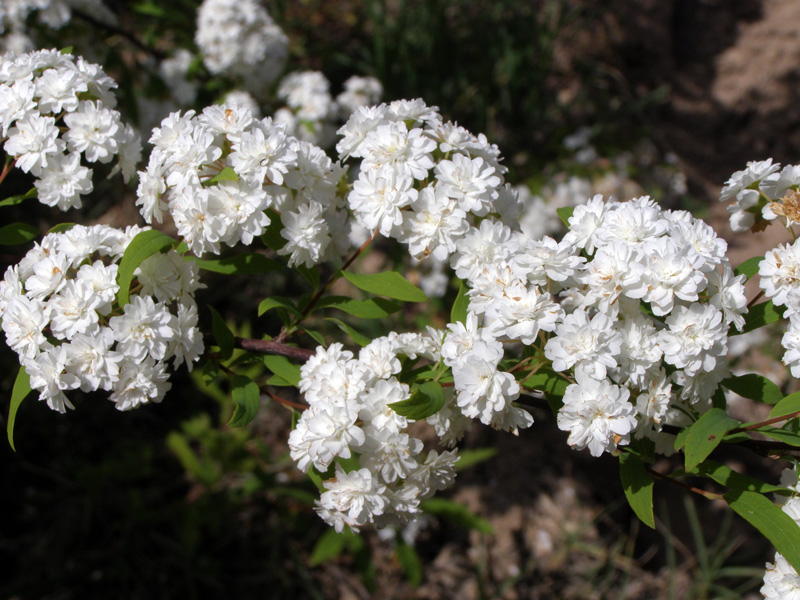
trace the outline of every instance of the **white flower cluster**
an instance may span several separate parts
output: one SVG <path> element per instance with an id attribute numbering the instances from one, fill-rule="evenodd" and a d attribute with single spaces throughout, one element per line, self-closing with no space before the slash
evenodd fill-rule
<path id="1" fill-rule="evenodd" d="M 282 79 L 277 92 L 278 98 L 286 103 L 286 107 L 279 109 L 274 116 L 276 121 L 285 124 L 289 133 L 301 139 L 327 148 L 334 143 L 337 123 L 347 120 L 356 108 L 376 104 L 382 95 L 382 86 L 376 78 L 352 76 L 344 84 L 345 90 L 334 100 L 330 93 L 330 83 L 322 73 L 317 71 L 291 73 Z"/>
<path id="2" fill-rule="evenodd" d="M 747 162 L 747 168 L 733 174 L 726 183 L 721 192 L 720 201 L 734 200 L 726 209 L 731 213 L 730 219 L 731 229 L 736 232 L 744 232 L 752 228 L 764 225 L 763 220 L 771 220 L 781 217 L 786 218 L 787 224 L 800 223 L 800 200 L 797 196 L 797 189 L 800 184 L 800 166 L 788 165 L 782 168 L 779 164 L 773 164 L 771 158 L 763 161 Z"/>
<path id="3" fill-rule="evenodd" d="M 774 563 L 767 563 L 763 579 L 764 583 L 760 591 L 766 600 L 800 600 L 800 576 L 792 566 L 781 554 L 776 552 Z M 800 526 L 800 495 L 795 495 L 787 500 L 781 508 L 787 514 Z M 797 481 L 797 474 L 792 470 L 786 469 L 782 475 L 782 484 L 796 492 L 800 492 L 800 486 Z"/>
<path id="4" fill-rule="evenodd" d="M 203 56 L 204 63 L 212 74 L 230 73 L 241 77 L 244 85 L 251 91 L 258 94 L 267 89 L 277 79 L 284 67 L 288 54 L 288 39 L 258 0 L 205 0 L 198 10 L 195 40 Z"/>
<path id="5" fill-rule="evenodd" d="M 128 410 L 148 402 L 160 402 L 169 387 L 167 361 L 173 358 L 173 368 L 185 363 L 190 370 L 203 350 L 202 335 L 197 327 L 198 315 L 193 295 L 200 286 L 196 265 L 173 250 L 147 258 L 135 273 L 138 281 L 129 303 L 121 308 L 116 301 L 118 264 L 128 244 L 141 229 L 133 226 L 124 231 L 97 224 L 91 227 L 75 226 L 67 232 L 47 234 L 17 265 L 8 268 L 0 285 L 0 311 L 7 343 L 18 355 L 30 378 L 31 386 L 51 408 L 62 413 L 73 407 L 64 392 L 78 388 L 84 391 L 106 390 L 119 410 Z"/>
<path id="6" fill-rule="evenodd" d="M 356 530 L 369 523 L 384 525 L 410 521 L 420 510 L 420 501 L 451 485 L 455 477 L 454 465 L 458 458 L 456 451 L 430 452 L 424 457 L 422 441 L 406 433 L 410 420 L 396 413 L 389 405 L 410 398 L 410 387 L 396 379 L 402 368 L 401 356 L 412 360 L 422 356 L 435 363 L 438 355 L 436 339 L 426 334 L 394 334 L 374 340 L 360 351 L 358 358 L 338 344 L 317 348 L 316 354 L 302 366 L 300 388 L 309 404 L 289 438 L 291 456 L 305 473 L 312 467 L 322 474 L 335 464 L 335 477 L 324 482 L 324 490 L 315 509 L 325 521 L 341 532 L 346 525 Z M 358 463 L 347 471 L 337 459 L 356 459 Z"/>
<path id="7" fill-rule="evenodd" d="M 271 222 L 264 210 L 271 208 L 281 214 L 283 226 L 281 234 L 288 243 L 279 251 L 290 256 L 290 265 L 304 264 L 311 265 L 346 252 L 350 245 L 346 223 L 347 217 L 344 199 L 337 195 L 337 186 L 346 173 L 338 163 L 334 163 L 317 147 L 287 135 L 283 126 L 267 118 L 257 121 L 243 105 L 207 107 L 199 116 L 192 112 L 170 114 L 154 132 L 150 140 L 154 147 L 146 170 L 140 174 L 137 202 L 146 221 L 163 221 L 165 211 L 171 216 L 179 233 L 193 253 L 220 252 L 221 245 L 250 244 L 254 238 L 261 235 Z"/>
<path id="8" fill-rule="evenodd" d="M 40 202 L 65 210 L 82 205 L 81 196 L 92 192 L 92 170 L 81 164 L 81 157 L 91 163 L 110 163 L 116 156 L 126 182 L 133 174 L 141 154 L 141 143 L 138 135 L 132 127 L 123 123 L 118 111 L 114 110 L 116 100 L 111 90 L 117 86 L 99 66 L 54 50 L 42 50 L 14 57 L 0 58 L 0 132 L 6 139 L 3 150 L 16 159 L 16 166 L 36 177 L 35 184 Z"/>
<path id="9" fill-rule="evenodd" d="M 569 443 L 578 448 L 588 448 L 595 457 L 630 441 L 630 436 L 651 438 L 658 442 L 669 442 L 660 431 L 664 424 L 684 425 L 686 405 L 701 413 L 709 408 L 712 393 L 727 374 L 727 337 L 730 326 L 743 327 L 746 304 L 742 275 L 735 277 L 725 253 L 728 245 L 706 224 L 684 211 L 663 211 L 647 196 L 624 203 L 605 202 L 599 196 L 576 208 L 569 222 L 570 229 L 556 252 L 554 243 L 546 253 L 528 251 L 529 279 L 546 272 L 550 291 L 560 289 L 561 303 L 567 314 L 555 327 L 554 335 L 546 344 L 545 353 L 556 371 L 574 370 L 576 383 L 568 386 L 558 418 L 559 428 L 570 432 Z M 580 250 L 588 258 L 561 268 L 558 256 L 575 258 Z"/>
<path id="10" fill-rule="evenodd" d="M 789 324 L 782 338 L 782 345 L 786 351 L 783 357 L 784 364 L 789 366 L 794 377 L 800 377 L 800 242 L 796 241 L 791 244 L 781 244 L 777 247 L 765 253 L 764 259 L 759 263 L 760 286 L 763 290 L 766 297 L 772 300 L 773 304 L 786 307 L 784 316 L 789 318 Z"/>
<path id="11" fill-rule="evenodd" d="M 505 214 L 518 203 L 517 197 L 504 182 L 499 150 L 482 135 L 476 136 L 452 122 L 444 123 L 436 110 L 418 99 L 396 101 L 374 107 L 359 107 L 338 133 L 343 136 L 336 147 L 342 159 L 348 157 L 361 158 L 359 175 L 348 198 L 355 220 L 364 228 L 398 240 L 408 245 L 411 256 L 418 260 L 433 255 L 442 262 L 455 251 L 457 244 L 474 228 L 469 224 L 493 213 Z"/>

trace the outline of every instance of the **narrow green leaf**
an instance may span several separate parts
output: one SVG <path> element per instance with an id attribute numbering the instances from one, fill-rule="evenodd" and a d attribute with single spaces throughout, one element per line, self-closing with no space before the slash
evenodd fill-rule
<path id="1" fill-rule="evenodd" d="M 220 357 L 224 360 L 228 359 L 233 353 L 235 338 L 233 334 L 222 317 L 212 306 L 207 306 L 212 315 L 212 332 L 217 343 L 220 348 Z"/>
<path id="2" fill-rule="evenodd" d="M 786 488 L 778 486 L 770 485 L 752 477 L 741 474 L 726 466 L 711 460 L 707 460 L 702 463 L 693 471 L 702 476 L 707 477 L 733 490 L 744 491 L 749 491 L 763 493 L 778 493 L 786 495 L 790 495 L 792 492 Z"/>
<path id="3" fill-rule="evenodd" d="M 424 302 L 428 300 L 427 296 L 416 286 L 395 271 L 389 271 L 367 275 L 343 271 L 342 276 L 358 288 L 369 293 L 408 302 Z"/>
<path id="4" fill-rule="evenodd" d="M 326 346 L 326 342 L 323 335 L 319 332 L 312 330 L 306 329 L 302 331 L 313 339 L 318 345 L 322 346 Z"/>
<path id="5" fill-rule="evenodd" d="M 297 317 L 301 316 L 300 312 L 291 301 L 283 297 L 275 296 L 263 300 L 259 305 L 257 313 L 259 317 L 270 310 L 277 308 L 285 309 Z"/>
<path id="6" fill-rule="evenodd" d="M 17 245 L 29 242 L 39 237 L 39 233 L 38 229 L 28 224 L 20 222 L 16 222 L 0 227 L 0 245 Z"/>
<path id="7" fill-rule="evenodd" d="M 466 449 L 459 452 L 459 459 L 455 467 L 458 472 L 481 463 L 494 457 L 497 453 L 497 448 L 478 448 L 476 449 Z"/>
<path id="8" fill-rule="evenodd" d="M 747 333 L 766 325 L 777 321 L 783 318 L 785 307 L 776 307 L 771 300 L 766 302 L 757 304 L 749 308 L 748 312 L 745 316 L 745 324 L 741 332 L 732 328 L 729 335 L 735 335 L 741 333 Z"/>
<path id="9" fill-rule="evenodd" d="M 136 270 L 143 261 L 149 257 L 178 243 L 176 240 L 157 230 L 151 229 L 140 232 L 134 237 L 127 247 L 120 262 L 117 277 L 119 288 L 117 295 L 118 304 L 122 307 L 128 303 L 130 285 Z"/>
<path id="10" fill-rule="evenodd" d="M 679 431 L 674 442 L 674 447 L 676 451 L 680 451 L 685 445 L 689 432 L 690 427 L 685 427 Z"/>
<path id="11" fill-rule="evenodd" d="M 407 579 L 412 586 L 417 587 L 422 583 L 423 572 L 421 560 L 414 548 L 405 542 L 399 542 L 395 548 L 395 552 L 405 575 Z"/>
<path id="12" fill-rule="evenodd" d="M 310 268 L 303 265 L 296 265 L 295 270 L 308 282 L 312 289 L 316 290 L 319 285 L 319 272 L 318 267 L 315 266 Z"/>
<path id="13" fill-rule="evenodd" d="M 322 477 L 314 468 L 315 467 L 310 467 L 307 473 L 307 475 L 316 486 L 320 492 L 324 492 L 325 490 Z"/>
<path id="14" fill-rule="evenodd" d="M 568 380 L 552 371 L 541 369 L 534 374 L 523 379 L 520 383 L 525 388 L 542 392 L 556 396 L 563 396 L 569 384 Z"/>
<path id="15" fill-rule="evenodd" d="M 771 418 L 779 417 L 800 411 L 800 392 L 796 392 L 781 399 L 772 409 L 769 414 L 770 419 Z"/>
<path id="16" fill-rule="evenodd" d="M 345 333 L 356 343 L 362 347 L 368 345 L 371 341 L 369 338 L 363 335 L 345 323 L 338 319 L 330 317 L 325 319 L 333 323 L 341 330 Z"/>
<path id="17" fill-rule="evenodd" d="M 12 450 L 16 451 L 14 443 L 14 427 L 17 412 L 22 402 L 29 394 L 32 390 L 30 384 L 29 376 L 24 367 L 20 366 L 19 370 L 12 389 L 7 427 L 7 437 Z"/>
<path id="18" fill-rule="evenodd" d="M 622 485 L 629 504 L 639 519 L 649 527 L 655 529 L 655 524 L 653 510 L 653 479 L 647 472 L 643 462 L 637 455 L 627 452 L 622 452 L 619 457 L 620 461 L 620 476 Z"/>
<path id="19" fill-rule="evenodd" d="M 21 204 L 24 200 L 32 198 L 36 198 L 38 195 L 38 190 L 35 188 L 33 188 L 26 193 L 27 194 L 13 196 L 0 201 L 0 207 L 16 205 Z"/>
<path id="20" fill-rule="evenodd" d="M 564 224 L 565 226 L 569 227 L 569 220 L 572 215 L 574 211 L 574 207 L 562 207 L 557 209 L 556 211 L 558 215 Z"/>
<path id="21" fill-rule="evenodd" d="M 233 256 L 214 260 L 204 260 L 196 258 L 192 256 L 187 256 L 185 260 L 191 260 L 195 262 L 200 269 L 228 275 L 239 274 L 254 274 L 272 272 L 283 268 L 280 263 L 261 254 L 255 253 L 244 253 Z"/>
<path id="22" fill-rule="evenodd" d="M 719 444 L 727 432 L 740 425 L 740 422 L 730 417 L 721 409 L 713 408 L 704 414 L 693 424 L 689 428 L 689 432 L 686 439 L 685 448 L 686 469 L 691 470 L 704 461 Z"/>
<path id="23" fill-rule="evenodd" d="M 317 304 L 317 308 L 333 307 L 353 316 L 365 319 L 376 319 L 386 317 L 400 310 L 403 306 L 398 302 L 381 298 L 374 298 L 363 300 L 356 300 L 348 297 L 338 296 L 329 296 L 320 300 Z"/>
<path id="24" fill-rule="evenodd" d="M 288 381 L 277 375 L 273 375 L 265 382 L 269 385 L 279 387 L 297 387 Z"/>
<path id="25" fill-rule="evenodd" d="M 474 529 L 487 534 L 493 534 L 494 532 L 489 522 L 474 514 L 464 505 L 454 501 L 439 497 L 434 497 L 421 502 L 420 506 L 424 512 L 448 519 L 460 525 L 469 529 Z"/>
<path id="26" fill-rule="evenodd" d="M 412 420 L 417 421 L 424 419 L 435 414 L 441 409 L 444 404 L 444 395 L 443 390 L 440 384 L 436 382 L 426 382 L 417 387 L 417 389 L 408 399 L 392 403 L 388 405 L 391 408 L 398 414 Z"/>
<path id="27" fill-rule="evenodd" d="M 764 426 L 757 429 L 756 431 L 773 439 L 778 440 L 786 444 L 796 447 L 800 447 L 800 437 L 797 433 L 774 427 Z"/>
<path id="28" fill-rule="evenodd" d="M 299 383 L 301 374 L 299 367 L 291 363 L 286 357 L 278 355 L 264 355 L 263 360 L 266 367 L 273 373 L 296 387 Z"/>
<path id="29" fill-rule="evenodd" d="M 228 425 L 232 427 L 242 427 L 250 423 L 257 414 L 260 403 L 260 390 L 257 384 L 253 380 L 246 376 L 242 375 L 234 375 L 232 382 L 232 396 L 234 404 L 234 411 Z"/>
<path id="30" fill-rule="evenodd" d="M 796 571 L 800 570 L 800 529 L 791 517 L 785 513 L 766 497 L 756 492 L 735 490 L 725 494 L 724 498 L 734 511 L 741 516 L 762 533 L 773 545 L 776 549 L 792 566 Z"/>
<path id="31" fill-rule="evenodd" d="M 743 397 L 767 404 L 776 404 L 784 397 L 779 387 L 766 377 L 753 373 L 726 378 L 720 383 L 725 387 Z"/>
<path id="32" fill-rule="evenodd" d="M 239 178 L 238 174 L 230 167 L 225 167 L 216 175 L 212 178 L 202 183 L 204 186 L 208 186 L 224 181 L 238 182 Z"/>
<path id="33" fill-rule="evenodd" d="M 280 234 L 283 228 L 282 222 L 279 214 L 272 209 L 268 209 L 265 211 L 270 219 L 270 223 L 265 230 L 261 237 L 262 240 L 267 246 L 276 251 L 282 248 L 287 242 Z"/>
<path id="34" fill-rule="evenodd" d="M 759 263 L 765 258 L 762 256 L 756 256 L 745 261 L 734 270 L 736 276 L 744 274 L 747 281 L 754 276 L 759 270 Z"/>
<path id="35" fill-rule="evenodd" d="M 340 555 L 347 546 L 349 539 L 353 534 L 349 532 L 345 533 L 338 533 L 333 529 L 327 529 L 325 533 L 319 538 L 312 551 L 309 561 L 310 567 L 315 567 Z"/>
<path id="36" fill-rule="evenodd" d="M 450 319 L 451 323 L 460 323 L 465 324 L 468 312 L 469 298 L 468 293 L 469 289 L 463 280 L 460 283 L 458 293 L 452 307 Z"/>
<path id="37" fill-rule="evenodd" d="M 47 232 L 48 234 L 55 233 L 64 233 L 71 230 L 72 228 L 76 226 L 76 223 L 70 223 L 66 222 L 64 223 L 60 223 L 54 226 Z"/>

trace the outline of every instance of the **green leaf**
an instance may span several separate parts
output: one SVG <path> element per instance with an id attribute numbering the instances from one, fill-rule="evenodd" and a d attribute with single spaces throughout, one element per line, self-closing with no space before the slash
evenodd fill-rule
<path id="1" fill-rule="evenodd" d="M 200 269 L 228 275 L 239 274 L 254 274 L 272 272 L 283 268 L 280 263 L 261 254 L 255 253 L 245 253 L 229 257 L 213 260 L 204 260 L 189 256 L 185 259 L 194 261 Z"/>
<path id="2" fill-rule="evenodd" d="M 28 224 L 20 222 L 16 222 L 0 227 L 0 245 L 17 245 L 29 242 L 39 237 L 39 233 L 38 229 Z"/>
<path id="3" fill-rule="evenodd" d="M 759 271 L 759 263 L 765 258 L 762 256 L 756 256 L 745 261 L 735 269 L 735 275 L 740 275 L 744 274 L 747 280 L 748 280 Z"/>
<path id="4" fill-rule="evenodd" d="M 643 523 L 651 528 L 655 529 L 655 524 L 653 510 L 653 479 L 647 472 L 643 462 L 637 455 L 628 452 L 624 452 L 619 455 L 620 463 L 620 476 L 622 485 L 629 504 L 637 516 Z"/>
<path id="5" fill-rule="evenodd" d="M 451 323 L 460 323 L 465 324 L 468 312 L 469 298 L 468 293 L 469 289 L 462 279 L 460 282 L 458 293 L 452 307 L 450 319 Z"/>
<path id="6" fill-rule="evenodd" d="M 562 207 L 557 209 L 556 211 L 558 215 L 566 227 L 569 227 L 569 220 L 572 215 L 574 211 L 574 207 Z"/>
<path id="7" fill-rule="evenodd" d="M 345 333 L 356 343 L 362 347 L 368 345 L 371 341 L 369 338 L 363 335 L 345 323 L 338 319 L 330 317 L 325 319 L 333 323 L 341 330 Z"/>
<path id="8" fill-rule="evenodd" d="M 282 297 L 276 296 L 274 297 L 266 298 L 259 304 L 257 313 L 259 317 L 271 310 L 275 308 L 280 308 L 285 309 L 297 317 L 301 316 L 300 312 L 291 301 Z"/>
<path id="9" fill-rule="evenodd" d="M 64 233 L 70 230 L 77 225 L 74 223 L 59 223 L 53 227 L 47 232 L 48 234 L 55 233 Z"/>
<path id="10" fill-rule="evenodd" d="M 391 408 L 398 414 L 412 420 L 417 421 L 424 419 L 435 414 L 441 409 L 444 404 L 444 394 L 441 385 L 436 382 L 427 382 L 418 386 L 416 391 L 412 393 L 411 397 L 405 400 L 392 403 L 388 405 Z"/>
<path id="11" fill-rule="evenodd" d="M 348 297 L 338 296 L 329 296 L 320 300 L 317 304 L 317 308 L 333 307 L 353 316 L 365 319 L 376 319 L 386 317 L 398 311 L 402 308 L 401 304 L 395 301 L 381 298 L 375 298 L 363 300 L 356 300 Z"/>
<path id="12" fill-rule="evenodd" d="M 796 392 L 781 399 L 772 409 L 769 414 L 770 419 L 794 413 L 800 411 L 800 392 Z"/>
<path id="13" fill-rule="evenodd" d="M 302 331 L 313 339 L 319 345 L 325 347 L 326 343 L 324 336 L 318 332 L 313 330 L 306 329 Z"/>
<path id="14" fill-rule="evenodd" d="M 568 380 L 552 371 L 542 369 L 519 382 L 522 386 L 528 389 L 539 391 L 556 396 L 563 396 L 567 388 L 570 384 Z"/>
<path id="15" fill-rule="evenodd" d="M 306 265 L 299 265 L 295 266 L 295 270 L 308 282 L 312 289 L 316 290 L 319 284 L 319 272 L 318 267 L 315 266 L 311 268 L 304 266 Z"/>
<path id="16" fill-rule="evenodd" d="M 282 222 L 279 214 L 272 209 L 266 209 L 266 213 L 270 219 L 270 223 L 265 230 L 261 237 L 262 240 L 267 246 L 276 251 L 282 248 L 287 242 L 280 234 L 283 228 Z"/>
<path id="17" fill-rule="evenodd" d="M 29 376 L 24 367 L 20 366 L 19 370 L 12 389 L 7 427 L 7 437 L 12 450 L 16 451 L 13 436 L 15 421 L 17 412 L 22 402 L 29 394 L 32 390 L 30 384 Z"/>
<path id="18" fill-rule="evenodd" d="M 741 474 L 726 466 L 711 460 L 707 460 L 702 463 L 693 471 L 702 476 L 710 478 L 718 483 L 734 490 L 743 491 L 749 491 L 763 493 L 769 493 L 773 492 L 783 494 L 791 494 L 792 492 L 786 488 L 767 484 L 755 478 Z"/>
<path id="19" fill-rule="evenodd" d="M 212 332 L 217 343 L 220 348 L 220 356 L 222 360 L 229 359 L 233 352 L 235 339 L 233 334 L 220 314 L 212 306 L 207 306 L 212 315 Z"/>
<path id="20" fill-rule="evenodd" d="M 319 474 L 313 466 L 308 469 L 307 475 L 316 486 L 320 492 L 324 492 L 325 490 L 322 477 L 320 473 Z"/>
<path id="21" fill-rule="evenodd" d="M 494 532 L 489 522 L 474 514 L 465 506 L 457 502 L 439 497 L 434 497 L 421 502 L 420 506 L 424 512 L 448 519 L 460 525 L 469 529 L 474 529 L 487 534 L 493 534 Z"/>
<path id="22" fill-rule="evenodd" d="M 689 428 L 689 432 L 686 438 L 685 449 L 686 469 L 691 470 L 704 461 L 719 444 L 727 432 L 739 426 L 740 422 L 730 417 L 721 409 L 713 408 L 704 414 L 693 424 Z"/>
<path id="23" fill-rule="evenodd" d="M 202 183 L 206 186 L 212 185 L 222 181 L 227 181 L 238 182 L 239 178 L 238 174 L 230 167 L 225 167 L 216 175 L 212 178 Z"/>
<path id="24" fill-rule="evenodd" d="M 477 449 L 466 449 L 459 452 L 459 459 L 455 467 L 458 472 L 476 465 L 492 458 L 497 454 L 497 448 L 479 448 Z"/>
<path id="25" fill-rule="evenodd" d="M 320 537 L 315 545 L 309 560 L 310 567 L 315 567 L 340 555 L 346 547 L 350 538 L 353 534 L 349 532 L 345 533 L 338 533 L 333 529 L 327 529 L 325 533 Z"/>
<path id="26" fill-rule="evenodd" d="M 779 387 L 770 380 L 760 375 L 753 373 L 726 378 L 720 383 L 725 387 L 743 397 L 767 404 L 776 404 L 784 397 Z"/>
<path id="27" fill-rule="evenodd" d="M 796 570 L 800 569 L 800 529 L 791 517 L 785 513 L 766 497 L 756 492 L 735 490 L 725 494 L 724 498 L 734 511 L 750 523 L 761 532 Z"/>
<path id="28" fill-rule="evenodd" d="M 260 390 L 257 384 L 253 380 L 246 376 L 242 375 L 234 375 L 232 382 L 232 396 L 234 404 L 234 412 L 228 425 L 232 427 L 242 427 L 250 423 L 257 414 L 260 403 Z"/>
<path id="29" fill-rule="evenodd" d="M 35 188 L 33 188 L 26 193 L 27 194 L 13 196 L 0 201 L 0 207 L 16 205 L 21 204 L 24 200 L 38 197 L 38 190 Z"/>
<path id="30" fill-rule="evenodd" d="M 117 280 L 119 287 L 117 298 L 120 308 L 129 303 L 129 289 L 136 270 L 143 261 L 156 253 L 172 247 L 179 242 L 158 230 L 150 229 L 141 232 L 134 237 L 126 248 L 119 265 Z"/>
<path id="31" fill-rule="evenodd" d="M 358 288 L 369 293 L 408 302 L 424 302 L 428 300 L 427 296 L 417 287 L 398 273 L 394 271 L 389 271 L 367 275 L 342 271 L 343 277 Z"/>
<path id="32" fill-rule="evenodd" d="M 294 386 L 299 384 L 301 373 L 299 367 L 291 363 L 286 357 L 278 355 L 265 355 L 262 360 L 267 368 L 273 373 Z"/>
<path id="33" fill-rule="evenodd" d="M 795 447 L 800 447 L 800 437 L 797 433 L 774 427 L 764 426 L 757 429 L 758 432 L 769 437 Z"/>
<path id="34" fill-rule="evenodd" d="M 412 546 L 404 542 L 399 542 L 395 548 L 395 552 L 405 575 L 410 584 L 417 588 L 422 582 L 423 573 L 422 564 L 419 556 Z"/>
<path id="35" fill-rule="evenodd" d="M 735 335 L 741 333 L 747 333 L 763 326 L 777 321 L 783 318 L 784 308 L 775 306 L 770 300 L 766 302 L 757 304 L 751 307 L 745 317 L 745 324 L 741 332 L 737 332 L 734 328 L 729 335 Z"/>

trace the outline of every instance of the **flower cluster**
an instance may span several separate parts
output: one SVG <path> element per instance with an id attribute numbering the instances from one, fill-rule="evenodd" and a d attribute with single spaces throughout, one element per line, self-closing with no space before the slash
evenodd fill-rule
<path id="1" fill-rule="evenodd" d="M 766 600 L 800 600 L 800 576 L 792 566 L 781 554 L 776 552 L 774 563 L 767 563 L 763 579 L 764 583 L 760 591 Z M 789 516 L 800 526 L 800 495 L 794 495 L 784 502 L 782 509 Z M 797 480 L 797 475 L 794 470 L 788 469 L 782 473 L 781 482 L 794 492 L 800 493 L 800 487 Z"/>
<path id="2" fill-rule="evenodd" d="M 119 410 L 128 410 L 148 402 L 159 402 L 170 387 L 167 363 L 172 358 L 174 368 L 185 362 L 189 369 L 203 351 L 202 336 L 197 327 L 198 315 L 193 295 L 200 285 L 195 264 L 185 260 L 173 250 L 147 258 L 135 273 L 138 281 L 128 304 L 118 304 L 118 264 L 128 244 L 141 229 L 133 226 L 124 231 L 97 224 L 91 227 L 75 226 L 66 232 L 48 234 L 16 265 L 8 268 L 0 285 L 0 311 L 7 343 L 18 355 L 30 378 L 31 386 L 50 407 L 62 413 L 73 407 L 64 392 L 78 388 L 84 391 L 105 390 Z"/>
<path id="3" fill-rule="evenodd" d="M 455 474 L 454 465 L 458 458 L 456 451 L 431 451 L 424 457 L 422 441 L 406 432 L 411 420 L 396 413 L 390 405 L 410 398 L 411 389 L 397 379 L 402 367 L 401 358 L 412 360 L 423 357 L 433 362 L 437 361 L 437 339 L 423 334 L 392 334 L 374 340 L 360 351 L 358 358 L 338 344 L 317 348 L 316 354 L 302 366 L 300 388 L 309 404 L 289 437 L 291 456 L 305 473 L 311 468 L 323 474 L 334 466 L 334 477 L 324 482 L 324 490 L 315 509 L 325 521 L 341 532 L 346 525 L 356 530 L 367 523 L 385 524 L 409 522 L 420 510 L 420 501 L 453 484 Z M 347 469 L 337 459 L 357 459 L 357 465 L 350 464 Z"/>
<path id="4" fill-rule="evenodd" d="M 343 198 L 337 196 L 337 187 L 345 172 L 338 163 L 333 163 L 321 149 L 286 134 L 285 128 L 268 118 L 258 120 L 242 105 L 207 107 L 199 116 L 192 112 L 170 114 L 154 132 L 150 140 L 154 147 L 146 170 L 140 174 L 137 202 L 146 221 L 163 222 L 165 212 L 172 218 L 180 235 L 193 253 L 220 252 L 221 245 L 249 244 L 264 232 L 271 220 L 264 210 L 272 209 L 281 214 L 283 227 L 281 234 L 288 243 L 279 251 L 290 256 L 290 265 L 303 264 L 311 265 L 344 252 L 350 247 L 347 228 L 343 227 L 347 219 Z"/>
<path id="5" fill-rule="evenodd" d="M 82 158 L 91 163 L 109 163 L 116 157 L 126 182 L 134 173 L 141 154 L 140 138 L 132 127 L 123 123 L 118 111 L 114 110 L 116 100 L 111 90 L 117 86 L 98 66 L 55 50 L 42 50 L 11 58 L 7 56 L 0 59 L 0 132 L 6 139 L 3 150 L 15 159 L 17 167 L 36 176 L 35 184 L 40 202 L 65 210 L 82 205 L 81 196 L 92 192 L 92 170 L 82 164 Z"/>
<path id="6" fill-rule="evenodd" d="M 332 145 L 335 139 L 336 124 L 346 120 L 357 107 L 372 105 L 378 102 L 382 94 L 382 87 L 379 81 L 374 78 L 353 76 L 345 82 L 343 92 L 334 100 L 330 93 L 330 83 L 322 73 L 317 71 L 293 72 L 282 79 L 277 92 L 278 98 L 285 103 L 286 107 L 279 109 L 274 116 L 275 120 L 286 125 L 288 132 L 302 140 L 311 142 L 326 148 Z"/>
<path id="7" fill-rule="evenodd" d="M 783 363 L 789 366 L 794 377 L 800 377 L 800 242 L 796 241 L 791 244 L 781 244 L 765 253 L 764 259 L 759 263 L 760 286 L 766 295 L 774 305 L 786 307 L 784 315 L 790 320 L 782 339 L 782 345 L 786 351 L 783 358 Z"/>
<path id="8" fill-rule="evenodd" d="M 732 230 L 736 232 L 744 232 L 751 229 L 757 231 L 766 226 L 766 221 L 782 217 L 786 219 L 787 224 L 800 223 L 800 200 L 796 191 L 800 183 L 800 166 L 788 165 L 782 168 L 779 164 L 773 164 L 772 159 L 762 161 L 754 161 L 747 163 L 747 168 L 733 174 L 726 183 L 720 194 L 720 201 L 734 200 L 726 209 L 731 213 L 730 222 Z"/>
<path id="9" fill-rule="evenodd" d="M 244 85 L 257 94 L 263 92 L 277 79 L 284 67 L 288 54 L 288 39 L 260 3 L 256 0 L 205 0 L 198 10 L 195 40 L 201 52 L 205 66 L 212 74 L 229 73 L 240 76 Z"/>

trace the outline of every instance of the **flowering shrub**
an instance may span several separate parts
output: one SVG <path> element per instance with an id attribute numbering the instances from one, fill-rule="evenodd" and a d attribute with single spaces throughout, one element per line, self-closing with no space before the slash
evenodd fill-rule
<path id="1" fill-rule="evenodd" d="M 795 377 L 800 371 L 800 259 L 795 241 L 733 268 L 726 256 L 727 246 L 708 225 L 684 211 L 663 210 L 647 195 L 621 203 L 596 196 L 558 213 L 569 230 L 561 239 L 528 237 L 519 227 L 523 203 L 510 183 L 498 147 L 450 121 L 419 99 L 364 106 L 378 91 L 368 82 L 356 81 L 339 102 L 353 113 L 338 131 L 336 162 L 286 119 L 258 118 L 241 102 L 170 114 L 152 131 L 149 163 L 139 175 L 136 203 L 145 221 L 175 232 L 177 239 L 154 229 L 75 225 L 40 236 L 32 227 L 15 223 L 0 230 L 5 245 L 40 239 L 0 282 L 0 308 L 7 344 L 19 355 L 20 367 L 12 395 L 7 434 L 12 444 L 16 409 L 32 389 L 55 411 L 73 408 L 68 392 L 104 390 L 121 411 L 163 400 L 170 386 L 168 370 L 200 363 L 206 376 L 231 380 L 234 427 L 249 424 L 272 385 L 295 386 L 304 404 L 278 399 L 297 411 L 288 443 L 292 460 L 319 485 L 316 513 L 337 531 L 409 523 L 423 510 L 425 500 L 454 484 L 459 441 L 474 421 L 514 434 L 535 424 L 525 403 L 546 399 L 573 449 L 618 456 L 625 495 L 641 521 L 653 528 L 653 478 L 705 477 L 728 489 L 720 497 L 771 540 L 779 552 L 761 590 L 770 598 L 798 592 L 797 480 L 777 486 L 744 476 L 708 458 L 720 444 L 759 443 L 751 434 L 765 435 L 788 448 L 800 445 L 796 425 L 800 401 L 760 375 L 731 376 L 727 361 L 729 338 L 788 317 L 784 361 Z M 52 50 L 3 57 L 0 72 L 6 176 L 14 167 L 35 177 L 30 193 L 0 202 L 14 205 L 32 197 L 66 210 L 92 189 L 92 171 L 81 164 L 117 160 L 126 181 L 138 162 L 138 138 L 114 110 L 113 82 L 95 65 Z M 269 296 L 259 304 L 258 315 L 275 310 L 284 325 L 257 338 L 237 338 L 214 310 L 207 345 L 200 331 L 195 293 L 202 288 L 200 270 L 249 275 L 271 271 L 298 271 L 312 289 L 300 297 Z M 336 318 L 345 336 L 332 342 L 316 329 L 317 317 L 335 310 L 364 320 L 388 317 L 429 298 L 399 272 L 412 261 L 434 261 L 459 287 L 447 324 L 369 337 Z M 763 221 L 783 217 L 788 227 L 797 222 L 797 169 L 765 161 L 733 175 L 724 189 L 737 229 L 759 228 Z M 278 91 L 300 121 L 322 123 L 333 118 L 328 89 L 316 74 L 285 78 Z M 769 420 L 745 425 L 726 414 L 726 389 L 774 406 Z M 378 237 L 402 244 L 401 261 L 384 271 L 363 272 L 357 260 Z M 684 452 L 684 472 L 668 476 L 651 468 L 656 456 Z M 748 306 L 743 284 L 757 274 L 767 302 Z M 266 383 L 248 372 L 244 357 L 260 356 L 273 375 Z M 366 298 L 332 294 L 334 286 L 360 290 Z M 319 342 L 314 350 L 296 345 L 300 332 Z M 790 497 L 782 511 L 765 493 Z M 218 57 L 213 69 L 244 57 Z M 226 246 L 237 251 L 244 244 L 252 249 L 219 257 Z M 258 11 L 240 16 L 264 20 Z"/>

